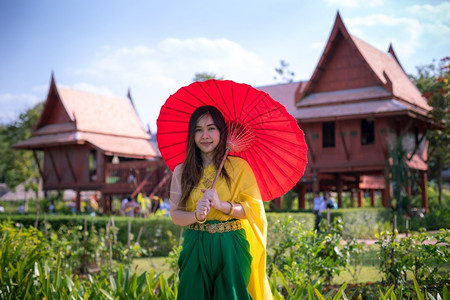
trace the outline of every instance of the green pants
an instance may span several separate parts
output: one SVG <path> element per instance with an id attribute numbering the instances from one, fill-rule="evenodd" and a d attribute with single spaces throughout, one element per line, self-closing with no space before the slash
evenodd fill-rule
<path id="1" fill-rule="evenodd" d="M 209 234 L 208 232 L 186 229 L 184 236 L 184 242 L 178 263 L 180 268 L 178 298 L 188 300 L 194 299 L 198 300 L 207 299 L 215 300 L 222 299 L 226 300 L 235 299 L 251 299 L 247 290 L 247 285 L 250 277 L 252 257 L 249 252 L 249 246 L 244 229 L 229 232 Z M 212 223 L 218 223 L 213 221 L 209 221 Z"/>

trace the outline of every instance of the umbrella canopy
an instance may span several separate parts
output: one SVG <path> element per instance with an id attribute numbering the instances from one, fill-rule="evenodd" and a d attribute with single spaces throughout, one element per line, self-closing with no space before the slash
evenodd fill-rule
<path id="1" fill-rule="evenodd" d="M 246 84 L 237 83 L 227 80 L 212 80 L 200 82 L 195 82 L 185 87 L 180 88 L 176 93 L 170 96 L 162 107 L 157 122 L 157 140 L 161 155 L 171 170 L 184 161 L 187 143 L 188 124 L 191 115 L 196 108 L 205 105 L 212 105 L 219 109 L 226 120 L 229 132 L 227 141 L 236 143 L 231 149 L 230 155 L 241 157 L 248 162 L 254 173 L 264 201 L 268 201 L 283 195 L 293 187 L 303 175 L 307 161 L 307 149 L 303 133 L 294 117 L 287 112 L 284 106 L 270 97 L 267 93 L 258 90 Z M 245 146 L 241 147 L 238 136 L 245 130 L 246 141 L 241 141 Z"/>

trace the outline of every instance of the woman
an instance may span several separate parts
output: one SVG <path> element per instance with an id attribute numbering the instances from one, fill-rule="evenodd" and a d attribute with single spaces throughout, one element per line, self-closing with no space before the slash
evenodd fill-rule
<path id="1" fill-rule="evenodd" d="M 267 223 L 261 197 L 253 172 L 245 160 L 235 157 L 228 157 L 215 187 L 211 187 L 226 149 L 227 129 L 223 116 L 214 106 L 202 106 L 195 110 L 189 121 L 187 146 L 185 162 L 175 168 L 172 179 L 170 213 L 175 225 L 188 226 L 184 236 L 184 244 L 179 260 L 180 274 L 178 299 L 273 299 L 265 272 L 265 247 Z"/>

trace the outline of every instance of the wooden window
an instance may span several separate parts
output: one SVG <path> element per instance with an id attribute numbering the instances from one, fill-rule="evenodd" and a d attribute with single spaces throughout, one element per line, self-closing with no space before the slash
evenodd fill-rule
<path id="1" fill-rule="evenodd" d="M 361 145 L 371 145 L 375 143 L 374 124 L 374 120 L 372 119 L 362 119 L 361 122 Z"/>
<path id="2" fill-rule="evenodd" d="M 96 181 L 97 179 L 97 151 L 93 149 L 91 149 L 89 153 L 89 175 L 90 181 Z"/>
<path id="3" fill-rule="evenodd" d="M 323 148 L 330 148 L 335 147 L 335 122 L 325 122 L 322 124 Z"/>

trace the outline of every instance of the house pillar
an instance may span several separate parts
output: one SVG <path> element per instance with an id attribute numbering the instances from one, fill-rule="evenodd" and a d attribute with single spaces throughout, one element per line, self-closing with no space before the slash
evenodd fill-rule
<path id="1" fill-rule="evenodd" d="M 76 212 L 80 212 L 81 210 L 81 197 L 80 190 L 78 187 L 76 190 Z"/>
<path id="2" fill-rule="evenodd" d="M 342 185 L 343 187 L 342 181 L 342 177 L 338 175 L 337 180 L 337 191 L 338 195 L 337 198 L 338 204 L 338 208 L 342 208 L 343 207 L 342 198 Z"/>
<path id="3" fill-rule="evenodd" d="M 426 213 L 428 213 L 428 204 L 427 185 L 427 172 L 425 171 L 420 171 L 420 177 L 421 181 L 420 182 L 421 192 L 422 204 L 422 208 L 424 208 Z"/>
<path id="4" fill-rule="evenodd" d="M 278 207 L 278 209 L 282 208 L 282 197 L 277 197 L 279 198 L 276 198 L 271 201 L 270 202 L 269 206 L 271 210 L 277 209 Z"/>
<path id="5" fill-rule="evenodd" d="M 314 176 L 313 183 L 313 192 L 319 192 L 320 190 L 320 181 L 319 176 Z"/>
<path id="6" fill-rule="evenodd" d="M 109 212 L 108 209 L 108 195 L 103 195 L 102 200 L 103 213 L 106 214 Z"/>
<path id="7" fill-rule="evenodd" d="M 391 189 L 390 174 L 389 172 L 385 172 L 385 188 L 383 191 L 382 199 L 384 208 L 385 207 L 388 207 L 390 203 L 391 195 Z"/>
<path id="8" fill-rule="evenodd" d="M 412 197 L 412 191 L 411 184 L 409 181 L 406 186 L 406 190 L 408 198 L 411 199 Z"/>
<path id="9" fill-rule="evenodd" d="M 298 207 L 300 209 L 305 209 L 306 198 L 306 194 L 307 186 L 304 184 L 302 184 L 300 188 Z"/>
<path id="10" fill-rule="evenodd" d="M 364 197 L 364 191 L 362 189 L 358 189 L 358 207 L 363 207 Z"/>
<path id="11" fill-rule="evenodd" d="M 355 207 L 355 203 L 354 199 L 355 201 L 354 196 L 354 192 L 352 188 L 350 191 L 350 205 L 353 209 Z"/>
<path id="12" fill-rule="evenodd" d="M 388 207 L 388 200 L 389 198 L 388 193 L 386 188 L 382 190 L 381 191 L 382 206 L 384 207 Z"/>
<path id="13" fill-rule="evenodd" d="M 376 203 L 375 202 L 375 191 L 374 189 L 370 189 L 370 190 L 371 206 L 374 207 L 375 207 Z"/>

